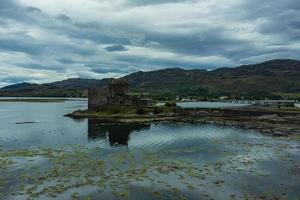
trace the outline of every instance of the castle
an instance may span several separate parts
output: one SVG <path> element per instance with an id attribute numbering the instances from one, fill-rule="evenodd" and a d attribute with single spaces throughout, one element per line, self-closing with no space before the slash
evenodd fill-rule
<path id="1" fill-rule="evenodd" d="M 106 106 L 142 106 L 147 107 L 152 105 L 151 101 L 142 97 L 133 96 L 129 94 L 129 88 L 128 90 L 129 85 L 128 80 L 127 78 L 123 78 L 119 79 L 111 79 L 109 84 L 101 87 L 93 87 L 89 89 L 88 94 L 88 109 L 91 111 L 95 111 L 100 109 Z"/>

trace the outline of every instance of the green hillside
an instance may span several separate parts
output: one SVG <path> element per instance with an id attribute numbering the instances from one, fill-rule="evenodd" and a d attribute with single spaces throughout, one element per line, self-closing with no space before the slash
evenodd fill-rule
<path id="1" fill-rule="evenodd" d="M 300 98 L 300 61 L 292 60 L 273 60 L 262 63 L 253 65 L 247 65 L 234 68 L 221 68 L 211 71 L 195 69 L 193 70 L 186 70 L 178 68 L 172 68 L 147 72 L 138 72 L 127 75 L 132 92 L 144 93 L 155 98 L 173 98 L 176 96 L 183 96 L 181 97 L 192 96 L 202 98 L 216 98 L 222 96 L 226 96 L 238 98 L 244 97 L 245 98 L 282 98 L 286 97 L 291 98 Z M 98 80 L 77 78 L 51 83 L 38 85 L 34 84 L 23 83 L 5 87 L 0 90 L 0 96 L 13 96 L 68 97 L 85 97 L 87 94 L 87 89 L 96 85 L 100 86 L 107 84 L 109 79 Z"/>

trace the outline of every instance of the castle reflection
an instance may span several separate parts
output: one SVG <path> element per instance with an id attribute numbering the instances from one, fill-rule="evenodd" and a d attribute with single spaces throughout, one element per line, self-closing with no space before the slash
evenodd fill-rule
<path id="1" fill-rule="evenodd" d="M 95 119 L 89 119 L 88 122 L 88 139 L 91 141 L 103 139 L 107 140 L 110 144 L 112 146 L 128 146 L 128 142 L 130 138 L 130 134 L 134 131 L 138 131 L 150 128 L 150 124 L 128 124 L 110 125 L 104 124 L 99 121 Z"/>

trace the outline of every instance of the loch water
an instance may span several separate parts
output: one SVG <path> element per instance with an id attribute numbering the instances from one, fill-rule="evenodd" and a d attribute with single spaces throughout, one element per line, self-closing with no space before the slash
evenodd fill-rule
<path id="1" fill-rule="evenodd" d="M 0 199 L 100 199 L 143 199 L 281 199 L 300 199 L 300 141 L 269 137 L 254 131 L 233 127 L 208 124 L 166 123 L 157 123 L 138 125 L 112 125 L 102 124 L 95 119 L 73 120 L 63 115 L 79 109 L 86 109 L 87 101 L 79 99 L 75 99 L 70 101 L 45 103 L 30 102 L 0 102 Z"/>

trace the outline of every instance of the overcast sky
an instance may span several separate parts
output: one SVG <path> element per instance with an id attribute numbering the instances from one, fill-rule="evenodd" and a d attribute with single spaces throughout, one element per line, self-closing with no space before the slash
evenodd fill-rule
<path id="1" fill-rule="evenodd" d="M 25 81 L 39 83 L 50 82 L 73 77 L 92 78 L 117 77 L 140 70 L 144 71 L 171 67 L 212 69 L 225 66 L 232 67 L 244 64 L 250 64 L 278 58 L 300 59 L 300 0 L 188 0 L 184 1 L 176 0 L 0 0 L 0 87 L 11 84 Z"/>

